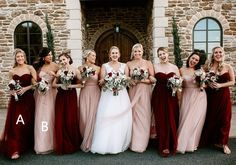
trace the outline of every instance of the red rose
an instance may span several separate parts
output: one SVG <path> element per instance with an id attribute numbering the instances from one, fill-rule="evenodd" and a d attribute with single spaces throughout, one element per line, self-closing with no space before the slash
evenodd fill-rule
<path id="1" fill-rule="evenodd" d="M 95 75 L 95 71 L 92 71 L 92 75 Z"/>
<path id="2" fill-rule="evenodd" d="M 108 74 L 109 77 L 112 77 L 112 73 L 110 71 Z"/>

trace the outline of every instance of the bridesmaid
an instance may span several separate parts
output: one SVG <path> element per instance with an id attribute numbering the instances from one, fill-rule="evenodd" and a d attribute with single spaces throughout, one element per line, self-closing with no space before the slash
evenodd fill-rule
<path id="1" fill-rule="evenodd" d="M 201 59 L 203 58 L 199 52 L 193 52 L 188 58 L 186 63 L 186 67 L 180 69 L 180 73 L 183 79 L 183 87 L 181 103 L 180 109 L 180 113 L 178 133 L 178 144 L 177 151 L 181 153 L 190 152 L 196 151 L 200 140 L 201 134 L 205 119 L 206 113 L 207 104 L 207 100 L 206 93 L 204 89 L 200 90 L 200 86 L 196 81 L 197 77 L 194 76 L 197 71 L 198 71 L 204 74 L 204 72 L 201 68 Z"/>
<path id="2" fill-rule="evenodd" d="M 58 92 L 56 97 L 55 106 L 55 138 L 54 145 L 55 143 L 54 149 L 57 154 L 65 154 L 72 153 L 78 150 L 80 146 L 81 138 L 79 127 L 78 109 L 77 98 L 76 88 L 80 88 L 84 86 L 78 83 L 80 75 L 78 70 L 70 65 L 73 62 L 70 56 L 66 53 L 62 53 L 59 57 L 59 61 L 62 67 L 58 71 L 56 77 L 53 82 L 53 87 L 58 87 Z"/>
<path id="3" fill-rule="evenodd" d="M 40 60 L 35 64 L 35 68 L 37 72 L 39 78 L 46 81 L 48 84 L 49 90 L 44 93 L 40 93 L 37 89 L 34 94 L 35 98 L 35 125 L 34 134 L 35 140 L 34 149 L 37 154 L 44 154 L 49 153 L 53 151 L 53 140 L 55 109 L 55 102 L 56 94 L 57 90 L 54 88 L 52 88 L 52 82 L 56 73 L 58 69 L 58 65 L 56 63 L 52 62 L 52 56 L 51 51 L 48 47 L 44 47 L 40 50 L 39 54 Z"/>
<path id="4" fill-rule="evenodd" d="M 212 55 L 207 70 L 215 73 L 218 77 L 216 82 L 209 83 L 209 87 L 206 89 L 207 95 L 207 111 L 205 123 L 203 130 L 201 141 L 201 145 L 211 145 L 213 144 L 223 149 L 224 154 L 230 154 L 231 152 L 228 146 L 228 143 L 231 119 L 232 107 L 230 96 L 230 92 L 229 87 L 235 85 L 235 77 L 233 69 L 231 65 L 224 62 L 224 51 L 222 47 L 217 46 L 212 49 Z"/>
<path id="5" fill-rule="evenodd" d="M 158 149 L 159 153 L 164 157 L 169 156 L 171 152 L 174 154 L 176 153 L 177 143 L 177 129 L 179 113 L 178 99 L 177 96 L 172 96 L 172 91 L 167 86 L 167 82 L 169 78 L 175 75 L 179 76 L 179 72 L 178 67 L 170 63 L 168 58 L 169 56 L 167 48 L 161 47 L 156 51 L 161 62 L 155 65 L 154 64 L 156 83 L 152 95 L 152 105 L 155 118 L 156 126 L 157 139 Z"/>
<path id="6" fill-rule="evenodd" d="M 34 116 L 35 104 L 32 87 L 33 87 L 32 82 L 34 85 L 36 78 L 36 71 L 31 65 L 27 65 L 25 52 L 18 48 L 14 50 L 15 63 L 13 67 L 9 72 L 9 76 L 10 80 L 19 81 L 20 88 L 16 90 L 12 88 L 10 91 L 11 95 L 10 101 L 8 106 L 8 110 L 6 119 L 5 128 L 2 136 L 0 147 L 7 156 L 12 159 L 18 159 L 23 152 L 30 149 L 33 149 L 34 139 L 34 131 L 33 133 L 34 125 Z"/>
<path id="7" fill-rule="evenodd" d="M 84 65 L 82 65 L 79 69 L 81 73 L 81 75 L 86 72 L 85 68 L 87 68 L 91 69 L 91 76 L 86 77 L 82 77 L 82 81 L 85 81 L 84 88 L 81 89 L 79 98 L 80 110 L 80 130 L 83 140 L 81 145 L 81 149 L 85 152 L 86 152 L 90 151 L 92 140 L 95 121 L 97 109 L 98 104 L 100 96 L 100 89 L 98 85 L 98 79 L 100 71 L 100 67 L 96 66 L 95 64 L 96 58 L 96 54 L 94 50 L 86 50 L 83 57 L 85 61 Z"/>
<path id="8" fill-rule="evenodd" d="M 142 58 L 143 54 L 143 46 L 140 44 L 136 44 L 132 47 L 131 58 L 133 60 L 127 63 L 130 71 L 130 76 L 132 79 L 133 84 L 131 88 L 129 90 L 129 94 L 131 101 L 133 113 L 132 134 L 130 149 L 133 151 L 142 153 L 146 150 L 149 140 L 150 133 L 151 117 L 151 82 L 149 79 L 149 75 L 154 77 L 154 71 L 152 63 L 149 61 L 145 60 Z M 143 73 L 147 73 L 146 75 L 141 78 L 137 79 L 133 76 L 131 75 L 135 75 L 133 71 L 138 68 L 143 69 Z"/>

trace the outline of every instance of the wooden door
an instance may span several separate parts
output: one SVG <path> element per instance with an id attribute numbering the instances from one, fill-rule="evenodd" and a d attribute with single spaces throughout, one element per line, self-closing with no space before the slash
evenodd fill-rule
<path id="1" fill-rule="evenodd" d="M 125 63 L 130 60 L 131 50 L 133 45 L 138 42 L 137 38 L 130 32 L 126 30 L 120 29 L 120 32 L 118 33 L 113 30 L 110 30 L 102 34 L 98 40 L 97 41 L 95 46 L 95 50 L 97 55 L 96 64 L 100 66 L 104 63 L 108 62 L 109 60 L 109 55 L 108 57 L 109 50 L 111 46 L 118 46 L 119 49 L 121 54 L 120 61 Z"/>

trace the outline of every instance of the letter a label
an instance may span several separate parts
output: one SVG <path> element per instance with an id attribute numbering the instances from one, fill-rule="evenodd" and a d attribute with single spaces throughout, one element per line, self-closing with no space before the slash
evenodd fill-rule
<path id="1" fill-rule="evenodd" d="M 24 124 L 23 125 L 25 124 L 23 118 L 21 114 L 20 114 L 17 119 L 16 124 L 17 126 L 19 122 L 20 124 L 20 122 Z"/>

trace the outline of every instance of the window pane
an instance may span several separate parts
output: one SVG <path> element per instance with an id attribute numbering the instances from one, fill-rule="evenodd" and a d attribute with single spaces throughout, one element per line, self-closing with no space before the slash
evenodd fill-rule
<path id="1" fill-rule="evenodd" d="M 211 19 L 208 19 L 208 29 L 210 30 L 214 29 L 215 30 L 220 30 L 220 28 L 218 24 L 215 20 Z"/>
<path id="2" fill-rule="evenodd" d="M 194 40 L 195 42 L 202 41 L 206 41 L 206 31 L 195 31 L 194 34 Z"/>
<path id="3" fill-rule="evenodd" d="M 27 44 L 27 34 L 16 34 L 15 39 L 16 39 L 15 43 L 16 41 L 17 45 L 22 45 Z"/>
<path id="4" fill-rule="evenodd" d="M 204 20 L 199 21 L 196 26 L 195 29 L 196 30 L 206 30 L 206 19 L 202 19 Z"/>
<path id="5" fill-rule="evenodd" d="M 205 42 L 203 43 L 194 43 L 194 49 L 206 50 L 206 43 Z"/>
<path id="6" fill-rule="evenodd" d="M 37 24 L 31 24 L 33 25 L 29 26 L 29 29 L 30 33 L 41 33 L 41 29 L 39 28 Z"/>
<path id="7" fill-rule="evenodd" d="M 208 41 L 220 41 L 220 37 L 222 37 L 220 35 L 220 31 L 209 31 L 208 34 Z"/>
<path id="8" fill-rule="evenodd" d="M 30 37 L 30 44 L 41 44 L 42 43 L 42 39 L 41 34 L 31 34 Z"/>
<path id="9" fill-rule="evenodd" d="M 15 30 L 15 33 L 27 33 L 27 23 L 25 23 L 27 22 L 23 23 L 17 26 Z"/>
<path id="10" fill-rule="evenodd" d="M 15 37 L 15 46 L 24 50 L 26 54 L 28 63 L 31 64 L 34 62 L 38 54 L 39 50 L 42 46 L 42 32 L 39 26 L 33 22 L 29 22 L 24 22 L 17 26 L 17 27 L 15 30 L 14 39 Z"/>

